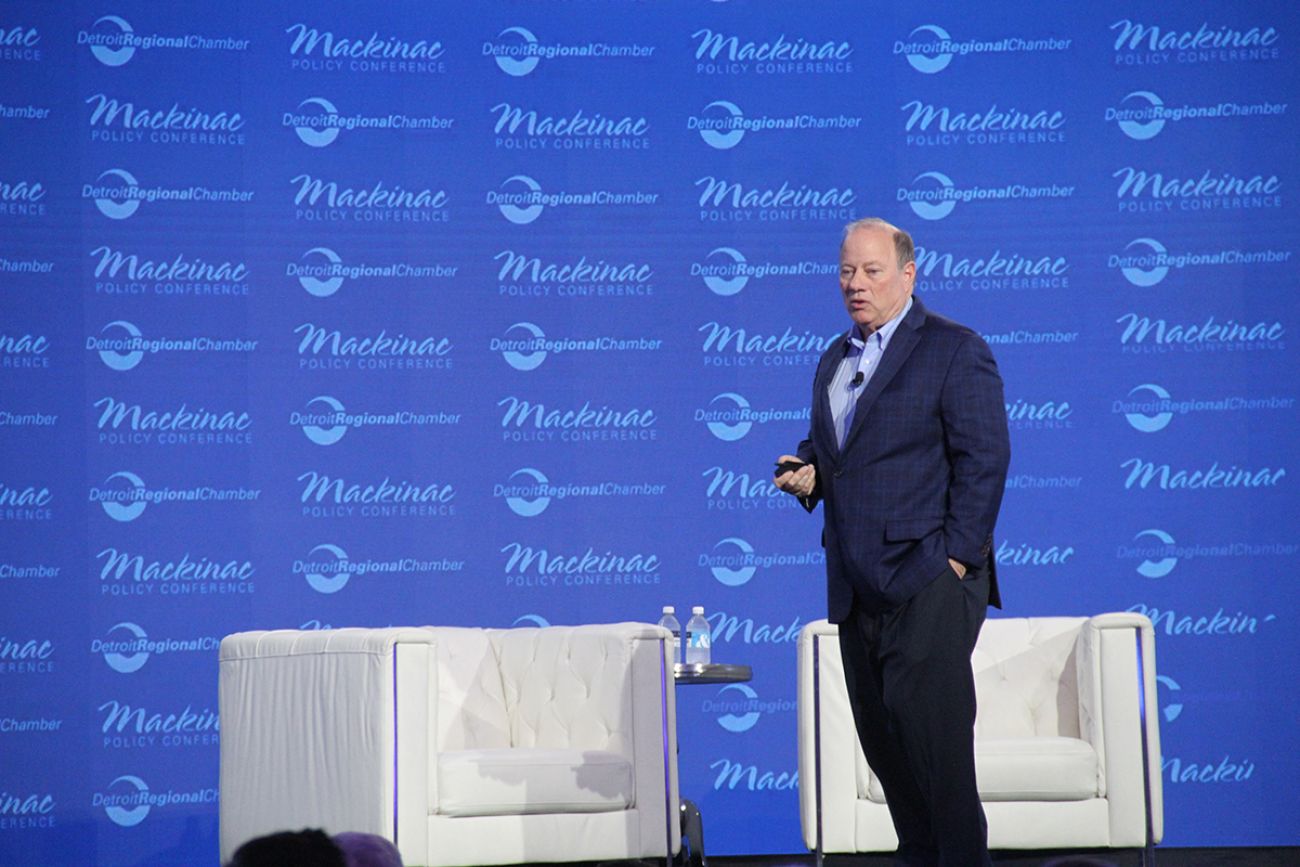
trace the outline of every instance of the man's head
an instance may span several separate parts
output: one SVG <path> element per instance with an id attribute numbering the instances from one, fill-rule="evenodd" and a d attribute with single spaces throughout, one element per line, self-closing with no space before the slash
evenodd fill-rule
<path id="1" fill-rule="evenodd" d="M 865 332 L 873 331 L 893 318 L 902 310 L 912 292 L 916 273 L 913 243 L 908 233 L 879 218 L 865 218 L 846 225 L 840 252 L 840 284 L 846 308 L 851 318 Z"/>

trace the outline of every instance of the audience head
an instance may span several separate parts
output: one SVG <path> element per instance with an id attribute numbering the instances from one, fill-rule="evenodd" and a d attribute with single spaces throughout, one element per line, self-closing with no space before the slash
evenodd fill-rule
<path id="1" fill-rule="evenodd" d="M 356 832 L 344 832 L 334 836 L 333 840 L 344 855 L 347 867 L 404 867 L 399 851 L 393 843 L 379 835 Z"/>
<path id="2" fill-rule="evenodd" d="M 296 832 L 287 831 L 270 834 L 250 840 L 239 847 L 227 867 L 331 867 L 349 867 L 341 850 L 328 835 L 318 829 L 304 829 Z"/>

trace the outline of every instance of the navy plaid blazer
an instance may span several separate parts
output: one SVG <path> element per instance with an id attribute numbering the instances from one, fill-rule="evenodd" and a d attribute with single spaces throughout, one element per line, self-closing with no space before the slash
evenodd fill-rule
<path id="1" fill-rule="evenodd" d="M 873 376 L 857 400 L 853 420 L 842 449 L 837 445 L 827 388 L 845 352 L 845 341 L 837 341 L 821 356 L 814 379 L 810 431 L 797 450 L 798 458 L 816 465 L 816 488 L 803 502 L 810 512 L 820 500 L 824 506 L 823 546 L 826 550 L 829 620 L 840 623 L 847 618 L 854 599 L 867 611 L 880 612 L 896 607 L 946 571 L 950 557 L 970 567 L 990 566 L 990 604 L 1001 606 L 992 554 L 992 537 L 1011 457 L 1002 382 L 989 347 L 975 331 L 927 310 L 916 298 L 890 341 Z"/>

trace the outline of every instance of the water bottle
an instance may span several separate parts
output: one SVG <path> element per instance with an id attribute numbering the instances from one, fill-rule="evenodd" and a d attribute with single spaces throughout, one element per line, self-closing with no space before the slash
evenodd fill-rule
<path id="1" fill-rule="evenodd" d="M 672 660 L 674 664 L 681 662 L 682 658 L 682 646 L 681 626 L 675 615 L 675 607 L 670 605 L 662 607 L 662 615 L 658 622 L 659 626 L 669 630 L 672 636 Z"/>
<path id="2" fill-rule="evenodd" d="M 702 606 L 693 606 L 692 615 L 686 626 L 686 639 L 685 660 L 686 664 L 709 664 L 711 656 L 711 642 L 710 627 L 704 616 L 704 610 Z"/>

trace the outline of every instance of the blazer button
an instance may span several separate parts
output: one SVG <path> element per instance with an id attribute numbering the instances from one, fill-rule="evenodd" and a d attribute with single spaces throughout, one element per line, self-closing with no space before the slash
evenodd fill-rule
<path id="1" fill-rule="evenodd" d="M 834 471 L 833 476 L 836 478 L 842 477 L 844 471 L 842 469 L 838 469 Z"/>

